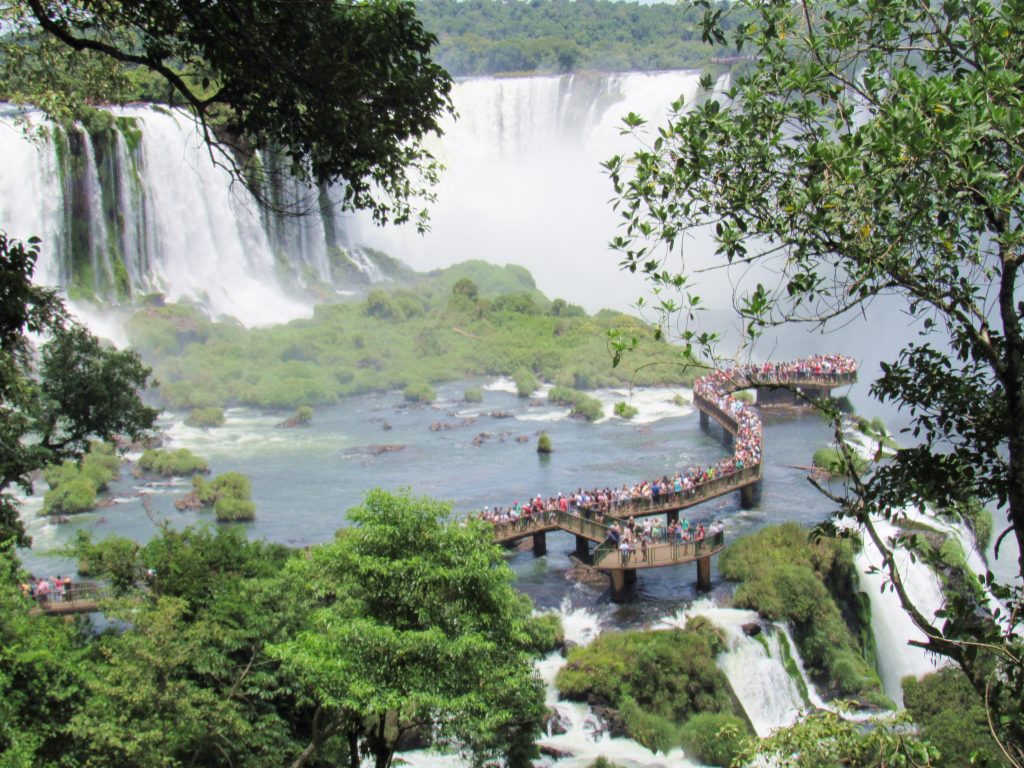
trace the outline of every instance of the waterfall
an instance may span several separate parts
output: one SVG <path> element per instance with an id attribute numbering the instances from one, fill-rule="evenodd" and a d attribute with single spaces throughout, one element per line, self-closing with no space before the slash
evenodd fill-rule
<path id="1" fill-rule="evenodd" d="M 924 642 L 927 638 L 914 624 L 900 605 L 897 594 L 884 586 L 886 582 L 880 552 L 868 538 L 864 536 L 864 545 L 855 560 L 860 576 L 862 589 L 871 599 L 872 625 L 877 649 L 878 669 L 885 693 L 898 704 L 903 705 L 901 679 L 909 675 L 921 677 L 941 667 L 946 663 L 940 658 L 908 643 L 912 640 Z M 907 550 L 898 548 L 895 552 L 898 569 L 908 594 L 923 615 L 931 619 L 943 603 L 943 597 L 937 576 L 924 562 L 911 556 Z M 884 520 L 877 520 L 874 526 L 883 540 L 889 540 L 899 533 L 896 527 Z"/>
<path id="2" fill-rule="evenodd" d="M 689 608 L 662 621 L 662 626 L 684 628 L 688 620 L 695 616 L 703 616 L 725 633 L 726 648 L 716 659 L 759 737 L 765 737 L 778 728 L 792 725 L 801 714 L 813 708 L 826 708 L 825 704 L 806 675 L 795 644 L 785 625 L 761 620 L 755 611 L 719 607 L 709 600 L 700 600 Z M 749 636 L 743 627 L 760 626 L 759 634 Z"/>
<path id="3" fill-rule="evenodd" d="M 692 99 L 698 90 L 699 72 L 669 72 L 614 74 L 582 74 L 542 77 L 463 80 L 456 84 L 451 95 L 460 119 L 445 123 L 445 135 L 429 146 L 446 168 L 436 189 L 438 200 L 431 207 L 431 231 L 422 237 L 411 226 L 376 228 L 367 217 L 357 217 L 354 241 L 398 257 L 417 270 L 434 269 L 475 257 L 499 264 L 514 263 L 528 267 L 541 290 L 550 296 L 563 296 L 593 312 L 606 306 L 625 310 L 645 289 L 642 278 L 623 275 L 608 247 L 622 217 L 608 205 L 613 189 L 600 164 L 615 155 L 635 151 L 639 146 L 634 138 L 621 135 L 622 117 L 632 110 L 660 127 L 674 99 Z"/>
<path id="4" fill-rule="evenodd" d="M 114 303 L 155 291 L 202 304 L 213 315 L 230 314 L 248 325 L 279 322 L 310 314 L 311 306 L 297 297 L 306 288 L 357 288 L 389 277 L 373 258 L 373 248 L 424 270 L 472 258 L 527 266 L 547 294 L 563 295 L 593 311 L 603 306 L 627 307 L 645 289 L 639 277 L 632 288 L 607 252 L 607 242 L 615 233 L 618 216 L 607 203 L 612 188 L 600 169 L 601 161 L 636 148 L 635 140 L 620 135 L 621 117 L 632 110 L 659 124 L 676 98 L 693 98 L 699 86 L 696 71 L 472 79 L 456 83 L 452 95 L 460 120 L 446 123 L 447 134 L 429 145 L 446 169 L 436 190 L 431 233 L 420 237 L 413 226 L 377 228 L 366 217 L 339 211 L 340 190 L 305 185 L 289 175 L 287 162 L 270 149 L 255 155 L 269 180 L 261 192 L 275 204 L 271 211 L 260 209 L 247 189 L 235 182 L 202 142 L 191 120 L 178 112 L 142 106 L 113 109 L 91 127 L 51 128 L 48 138 L 30 142 L 16 125 L 14 110 L 0 111 L 0 145 L 7 165 L 0 186 L 0 225 L 13 237 L 40 236 L 44 241 L 36 280 Z M 277 212 L 299 206 L 307 215 L 296 217 Z"/>

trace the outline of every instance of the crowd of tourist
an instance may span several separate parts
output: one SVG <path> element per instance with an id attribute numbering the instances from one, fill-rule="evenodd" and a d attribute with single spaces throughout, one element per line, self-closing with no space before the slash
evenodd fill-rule
<path id="1" fill-rule="evenodd" d="M 761 383 L 785 383 L 813 377 L 838 381 L 857 370 L 855 359 L 835 354 L 826 354 L 780 363 L 751 364 L 727 370 L 716 370 L 696 380 L 693 389 L 695 395 L 711 403 L 733 422 L 734 454 L 708 467 L 695 467 L 666 476 L 616 488 L 578 489 L 567 494 L 559 493 L 546 499 L 539 495 L 523 503 L 518 501 L 506 506 L 487 507 L 473 516 L 492 523 L 499 537 L 553 524 L 560 511 L 608 526 L 615 532 L 614 543 L 627 559 L 639 547 L 640 555 L 646 559 L 646 545 L 657 543 L 679 543 L 704 540 L 703 525 L 691 530 L 688 521 L 673 523 L 659 517 L 645 520 L 638 536 L 632 521 L 623 529 L 618 521 L 655 509 L 672 506 L 713 490 L 715 481 L 759 464 L 762 459 L 762 425 L 757 411 L 731 395 L 734 391 Z"/>
<path id="2" fill-rule="evenodd" d="M 51 602 L 63 602 L 66 596 L 70 596 L 72 589 L 72 579 L 68 576 L 58 575 L 54 577 L 43 577 L 37 578 L 31 577 L 20 585 L 21 590 L 24 595 L 38 601 L 41 605 Z"/>

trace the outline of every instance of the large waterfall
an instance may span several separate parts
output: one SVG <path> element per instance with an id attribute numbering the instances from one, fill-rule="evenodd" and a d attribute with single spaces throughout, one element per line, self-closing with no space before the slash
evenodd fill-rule
<path id="1" fill-rule="evenodd" d="M 361 216 L 342 215 L 330 204 L 330 190 L 317 190 L 284 178 L 267 195 L 280 205 L 310 199 L 309 215 L 299 218 L 264 212 L 206 148 L 187 116 L 141 105 L 111 111 L 95 125 L 28 138 L 9 109 L 0 116 L 0 149 L 7 165 L 0 181 L 0 225 L 13 237 L 39 236 L 43 241 L 38 280 L 66 288 L 71 297 L 116 302 L 153 292 L 200 302 L 214 315 L 230 314 L 247 324 L 279 322 L 309 313 L 308 286 L 345 289 L 354 277 L 363 283 L 382 278 L 377 264 L 355 245 L 369 244 L 421 270 L 472 258 L 524 264 L 535 273 L 540 289 L 595 309 L 605 305 L 624 307 L 643 291 L 638 278 L 634 289 L 623 290 L 623 279 L 606 244 L 615 231 L 615 214 L 607 203 L 611 188 L 599 163 L 635 143 L 620 135 L 620 117 L 633 110 L 660 122 L 672 100 L 696 93 L 698 77 L 692 71 L 469 80 L 457 84 L 452 94 L 459 117 L 431 147 L 447 168 L 437 189 L 432 231 L 422 238 L 409 227 L 376 228 Z M 276 169 L 274 156 L 264 153 L 259 157 L 265 169 Z"/>

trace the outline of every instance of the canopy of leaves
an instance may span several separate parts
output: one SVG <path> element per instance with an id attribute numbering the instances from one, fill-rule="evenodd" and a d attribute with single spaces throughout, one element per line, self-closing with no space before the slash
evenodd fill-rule
<path id="1" fill-rule="evenodd" d="M 426 222 L 417 195 L 430 196 L 426 188 L 436 177 L 435 161 L 420 143 L 427 134 L 438 132 L 440 118 L 451 111 L 449 75 L 428 57 L 434 37 L 422 28 L 412 3 L 395 0 L 359 3 L 318 0 L 297 6 L 273 1 L 204 3 L 152 0 L 129 3 L 97 2 L 50 3 L 28 0 L 5 7 L 0 93 L 6 98 L 52 110 L 54 117 L 79 117 L 85 103 L 121 100 L 131 93 L 133 73 L 149 73 L 166 86 L 166 93 L 197 117 L 206 141 L 225 150 L 220 158 L 238 171 L 237 177 L 261 192 L 261 180 L 240 170 L 254 147 L 275 148 L 288 160 L 290 172 L 315 182 L 344 182 L 345 206 L 370 210 L 377 220 Z"/>
<path id="2" fill-rule="evenodd" d="M 1024 7 L 1019 4 L 953 0 L 938 7 L 899 0 L 790 3 L 774 0 L 739 4 L 755 18 L 730 32 L 722 25 L 728 9 L 706 7 L 706 39 L 738 45 L 753 58 L 721 94 L 707 90 L 691 104 L 677 103 L 667 125 L 630 157 L 614 157 L 606 165 L 626 224 L 614 241 L 625 268 L 649 275 L 666 318 L 681 310 L 688 318 L 700 302 L 694 274 L 682 273 L 666 260 L 686 232 L 702 226 L 711 234 L 720 263 L 737 267 L 734 302 L 751 340 L 774 324 L 804 321 L 828 328 L 884 295 L 896 295 L 922 335 L 918 342 L 907 342 L 897 359 L 884 364 L 871 392 L 907 412 L 916 444 L 830 493 L 842 514 L 853 518 L 886 556 L 886 573 L 904 609 L 929 638 L 929 649 L 957 660 L 995 711 L 994 722 L 1016 760 L 1024 762 L 1024 651 L 1016 618 L 1021 611 L 1024 564 L 1024 312 L 1020 284 L 1024 253 L 1024 147 L 1022 143 Z M 871 520 L 932 503 L 952 515 L 973 497 L 998 509 L 1019 547 L 1014 579 L 1005 584 L 984 576 L 997 601 L 961 595 L 951 599 L 938 617 L 923 614 L 903 586 L 888 544 L 877 533 Z M 683 351 L 713 355 L 716 336 L 683 323 Z M 630 114 L 626 129 L 641 131 L 644 118 Z M 844 440 L 838 412 L 831 410 L 837 441 Z"/>

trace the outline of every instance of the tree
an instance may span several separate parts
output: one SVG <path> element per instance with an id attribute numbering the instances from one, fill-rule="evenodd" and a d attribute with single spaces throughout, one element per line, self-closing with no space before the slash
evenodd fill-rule
<path id="1" fill-rule="evenodd" d="M 652 143 L 607 163 L 625 226 L 613 242 L 625 269 L 644 273 L 653 284 L 663 321 L 680 310 L 689 319 L 700 306 L 695 275 L 670 266 L 667 260 L 688 230 L 708 226 L 721 264 L 743 270 L 734 298 L 749 340 L 778 323 L 808 322 L 827 329 L 883 296 L 897 295 L 921 331 L 871 385 L 873 395 L 908 412 L 916 444 L 864 473 L 858 472 L 837 411 L 827 408 L 851 480 L 840 490 L 823 488 L 837 503 L 839 516 L 853 519 L 883 553 L 890 586 L 927 638 L 927 648 L 956 660 L 990 708 L 991 725 L 1008 760 L 1024 765 L 1024 648 L 1018 631 L 1024 571 L 1024 314 L 1021 292 L 1024 145 L 1022 141 L 1024 6 L 971 0 L 949 0 L 940 6 L 897 0 L 743 4 L 755 15 L 732 36 L 752 60 L 723 93 L 713 93 L 709 77 L 696 104 L 678 104 Z M 924 616 L 907 593 L 893 559 L 893 542 L 882 539 L 872 521 L 929 505 L 955 519 L 975 499 L 991 505 L 1009 521 L 996 543 L 1013 536 L 1018 546 L 1017 577 L 1007 584 L 984 575 L 990 598 L 952 595 L 940 616 Z M 692 363 L 714 353 L 717 335 L 683 324 L 683 361 Z M 721 43 L 726 9 L 706 10 L 705 38 Z M 641 130 L 643 118 L 630 114 L 626 130 Z"/>
<path id="2" fill-rule="evenodd" d="M 32 285 L 31 279 L 38 252 L 38 243 L 10 240 L 0 231 L 0 417 L 0 546 L 29 545 L 16 503 L 8 493 L 12 485 L 19 485 L 28 493 L 32 493 L 32 473 L 48 465 L 81 458 L 88 449 L 90 439 L 113 440 L 117 435 L 138 439 L 152 427 L 158 412 L 140 402 L 138 391 L 147 385 L 149 371 L 134 352 L 122 352 L 101 345 L 89 332 L 69 319 L 62 304 L 53 291 Z M 42 340 L 37 361 L 29 333 Z"/>
<path id="3" fill-rule="evenodd" d="M 264 203 L 269 201 L 260 165 L 246 163 L 256 147 L 280 152 L 290 173 L 315 183 L 342 182 L 344 206 L 369 210 L 377 220 L 415 221 L 425 227 L 425 210 L 415 207 L 431 197 L 428 188 L 436 177 L 436 164 L 421 143 L 426 134 L 439 132 L 439 120 L 451 111 L 449 75 L 428 57 L 435 38 L 421 27 L 412 2 L 393 0 L 363 3 L 315 0 L 297 5 L 270 1 L 205 3 L 151 0 L 129 3 L 23 1 L 6 8 L 3 60 L 12 64 L 0 68 L 0 87 L 6 95 L 51 110 L 58 118 L 78 115 L 82 100 L 121 99 L 132 95 L 131 79 L 142 77 L 164 84 L 166 101 L 183 105 L 196 119 L 204 139 Z M 29 76 L 42 69 L 46 77 Z M 39 56 L 48 66 L 38 67 Z"/>
<path id="4" fill-rule="evenodd" d="M 484 526 L 449 522 L 450 506 L 404 492 L 394 495 L 376 489 L 345 516 L 354 526 L 342 530 L 335 542 L 318 547 L 291 564 L 295 578 L 320 605 L 308 630 L 271 650 L 297 682 L 302 696 L 314 710 L 312 738 L 291 765 L 298 768 L 334 740 L 345 744 L 350 767 L 358 768 L 364 755 L 372 757 L 377 768 L 387 768 L 402 734 L 411 731 L 442 743 L 452 740 L 481 758 L 530 743 L 543 711 L 543 691 L 531 667 L 529 651 L 538 634 L 526 601 L 511 587 L 512 576 Z"/>

